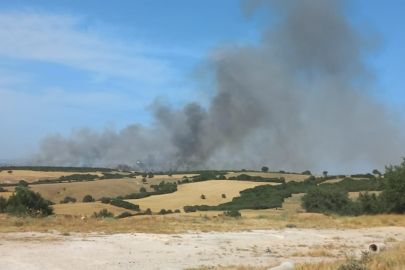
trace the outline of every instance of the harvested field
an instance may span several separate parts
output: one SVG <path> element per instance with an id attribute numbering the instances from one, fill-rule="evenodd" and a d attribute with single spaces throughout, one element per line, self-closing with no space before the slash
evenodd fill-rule
<path id="1" fill-rule="evenodd" d="M 75 198 L 79 201 L 81 201 L 85 195 L 92 195 L 96 200 L 102 197 L 111 197 L 124 196 L 131 193 L 138 193 L 141 187 L 145 187 L 147 190 L 152 191 L 150 187 L 151 184 L 157 184 L 164 180 L 167 182 L 176 182 L 178 178 L 167 178 L 161 177 L 147 178 L 147 183 L 143 185 L 141 176 L 137 176 L 137 178 L 130 178 L 112 179 L 89 181 L 65 183 L 31 185 L 30 189 L 41 194 L 43 197 L 56 203 L 62 200 L 67 196 Z"/>
<path id="2" fill-rule="evenodd" d="M 0 197 L 2 197 L 6 199 L 7 199 L 14 193 L 10 191 L 8 192 L 0 192 Z M 10 190 L 10 188 L 7 189 Z"/>
<path id="3" fill-rule="evenodd" d="M 144 210 L 149 208 L 156 213 L 162 209 L 170 209 L 174 211 L 176 209 L 183 211 L 183 207 L 187 205 L 216 205 L 231 201 L 234 197 L 239 196 L 240 191 L 260 185 L 265 185 L 270 183 L 223 180 L 211 180 L 213 181 L 208 181 L 185 184 L 178 186 L 178 191 L 174 193 L 154 196 L 141 199 L 127 200 L 132 203 L 140 205 L 140 208 Z M 205 195 L 206 199 L 201 199 L 201 194 Z M 222 194 L 226 194 L 226 198 L 222 198 Z"/>
<path id="4" fill-rule="evenodd" d="M 76 174 L 87 174 L 89 173 L 73 172 L 53 172 L 41 171 L 19 170 L 13 170 L 11 174 L 9 173 L 5 170 L 4 170 L 0 172 L 0 183 L 17 183 L 21 180 L 24 180 L 30 183 L 33 182 L 40 180 L 53 179 L 57 179 L 62 176 L 66 176 Z M 88 174 L 92 174 L 101 176 L 103 175 L 99 172 L 92 172 Z"/>

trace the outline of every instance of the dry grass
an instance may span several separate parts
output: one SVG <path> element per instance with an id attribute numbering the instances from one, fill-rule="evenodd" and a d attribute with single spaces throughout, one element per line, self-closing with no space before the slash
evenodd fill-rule
<path id="1" fill-rule="evenodd" d="M 369 261 L 363 264 L 370 270 L 403 270 L 405 265 L 405 243 L 401 243 L 401 244 L 394 248 L 380 253 L 378 254 L 369 256 Z M 350 258 L 348 261 L 344 260 L 326 261 L 311 263 L 300 263 L 295 265 L 295 270 L 334 270 L 338 269 L 340 265 L 350 262 Z M 277 265 L 271 264 L 273 265 L 261 266 L 257 267 L 251 266 L 222 266 L 208 267 L 204 266 L 196 268 L 190 268 L 187 270 L 211 270 L 215 269 L 220 270 L 264 270 Z M 361 269 L 359 268 L 346 268 L 349 269 Z"/>
<path id="2" fill-rule="evenodd" d="M 19 170 L 13 170 L 11 174 L 8 173 L 7 170 L 4 170 L 0 172 L 0 183 L 17 183 L 21 180 L 24 180 L 30 183 L 39 180 L 52 179 L 56 179 L 62 176 L 66 176 L 74 174 L 86 174 L 88 173 L 74 172 L 49 172 L 41 171 Z M 92 172 L 89 174 L 93 174 L 97 175 L 102 176 L 101 172 Z"/>
<path id="3" fill-rule="evenodd" d="M 315 249 L 317 250 L 313 250 L 306 252 L 308 253 L 296 252 L 291 255 L 293 257 L 336 257 L 325 249 Z"/>
<path id="4" fill-rule="evenodd" d="M 7 199 L 14 193 L 10 191 L 8 192 L 2 192 L 0 193 L 0 197 L 5 197 L 3 198 Z M 12 188 L 7 188 L 9 190 Z"/>
<path id="5" fill-rule="evenodd" d="M 240 191 L 260 185 L 268 184 L 268 183 L 222 180 L 215 180 L 211 181 L 207 181 L 178 185 L 178 191 L 174 193 L 148 197 L 143 199 L 127 200 L 132 203 L 140 205 L 141 210 L 149 208 L 153 211 L 157 212 L 163 209 L 170 209 L 174 211 L 176 209 L 182 210 L 185 205 L 216 205 L 230 201 L 235 197 L 239 196 Z M 205 195 L 206 199 L 201 199 L 201 194 Z M 226 198 L 222 198 L 222 193 L 226 194 Z"/>
<path id="6" fill-rule="evenodd" d="M 68 215 L 84 215 L 91 216 L 94 212 L 98 212 L 103 209 L 107 209 L 110 212 L 114 213 L 115 217 L 116 216 L 124 212 L 136 213 L 136 212 L 126 209 L 118 207 L 108 204 L 103 204 L 100 202 L 93 202 L 91 203 L 75 203 L 61 204 L 57 204 L 53 206 L 55 214 Z"/>
<path id="7" fill-rule="evenodd" d="M 285 229 L 287 224 L 293 224 L 298 228 L 331 229 L 356 229 L 361 228 L 384 227 L 388 226 L 393 223 L 397 226 L 405 227 L 405 216 L 401 215 L 386 215 L 351 217 L 338 217 L 331 219 L 321 215 L 304 215 L 300 214 L 288 215 L 282 213 L 276 216 L 265 219 L 251 218 L 234 219 L 230 218 L 214 218 L 210 217 L 210 212 L 202 212 L 208 216 L 196 217 L 184 215 L 148 216 L 140 216 L 118 220 L 112 219 L 97 220 L 95 219 L 89 219 L 85 221 L 78 219 L 67 220 L 62 217 L 50 217 L 37 219 L 31 218 L 11 218 L 0 221 L 0 232 L 46 231 L 52 229 L 62 232 L 96 232 L 117 233 L 134 232 L 157 233 L 184 233 L 190 230 L 206 232 L 215 231 L 219 232 L 276 229 Z"/>
<path id="8" fill-rule="evenodd" d="M 246 174 L 252 176 L 258 176 L 272 178 L 278 177 L 276 178 L 283 177 L 284 177 L 286 181 L 286 182 L 295 181 L 302 181 L 308 178 L 309 177 L 308 175 L 292 174 L 273 173 L 259 172 L 230 172 L 224 176 L 226 176 L 228 178 L 233 176 L 237 176 L 242 174 Z"/>

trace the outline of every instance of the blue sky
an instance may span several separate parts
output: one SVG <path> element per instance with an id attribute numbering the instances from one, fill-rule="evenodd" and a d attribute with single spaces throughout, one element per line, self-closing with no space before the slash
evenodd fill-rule
<path id="1" fill-rule="evenodd" d="M 151 124 L 152 118 L 147 108 L 158 96 L 173 107 L 180 107 L 191 101 L 207 102 L 212 92 L 204 90 L 193 78 L 194 72 L 207 54 L 217 46 L 229 44 L 255 44 L 260 37 L 260 33 L 273 19 L 270 13 L 260 12 L 248 20 L 242 14 L 239 1 L 224 0 L 118 1 L 91 1 L 15 0 L 0 2 L 0 160 L 19 158 L 37 150 L 39 140 L 49 134 L 58 133 L 68 135 L 72 129 L 86 126 L 99 130 L 108 127 L 122 128 L 131 123 Z M 392 106 L 403 106 L 405 81 L 403 74 L 405 39 L 403 34 L 405 2 L 401 1 L 356 0 L 352 2 L 346 14 L 356 26 L 371 35 L 380 35 L 380 47 L 377 53 L 370 56 L 369 60 L 375 70 L 377 81 L 375 95 Z"/>

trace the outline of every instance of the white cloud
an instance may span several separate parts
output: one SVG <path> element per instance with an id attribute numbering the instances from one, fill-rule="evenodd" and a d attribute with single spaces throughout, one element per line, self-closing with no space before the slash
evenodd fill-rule
<path id="1" fill-rule="evenodd" d="M 100 77 L 116 76 L 134 79 L 141 82 L 154 83 L 164 83 L 175 75 L 175 70 L 171 67 L 169 62 L 158 55 L 163 53 L 180 54 L 182 50 L 175 48 L 168 50 L 161 50 L 155 46 L 149 46 L 139 42 L 118 40 L 109 30 L 87 24 L 83 18 L 66 15 L 60 15 L 36 12 L 2 11 L 0 15 L 0 55 L 22 59 L 45 61 L 56 63 L 93 72 Z M 184 53 L 192 57 L 192 52 L 184 51 Z"/>

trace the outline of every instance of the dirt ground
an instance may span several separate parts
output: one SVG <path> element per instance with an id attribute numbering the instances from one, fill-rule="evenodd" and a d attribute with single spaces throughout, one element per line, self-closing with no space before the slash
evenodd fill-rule
<path id="1" fill-rule="evenodd" d="M 149 234 L 139 233 L 104 235 L 99 233 L 85 234 L 68 234 L 62 235 L 57 232 L 45 233 L 6 233 L 0 235 L 0 269 L 16 270 L 33 269 L 168 269 L 184 269 L 201 266 L 236 265 L 257 266 L 288 261 L 301 262 L 327 260 L 344 257 L 344 253 L 360 255 L 362 250 L 366 250 L 369 244 L 375 242 L 385 242 L 389 247 L 405 239 L 405 227 L 385 227 L 378 228 L 347 230 L 285 229 L 279 230 L 260 230 L 244 232 L 228 232 L 224 233 L 214 232 L 205 233 L 197 232 L 190 232 L 183 234 Z M 268 247 L 272 252 L 265 252 Z"/>

